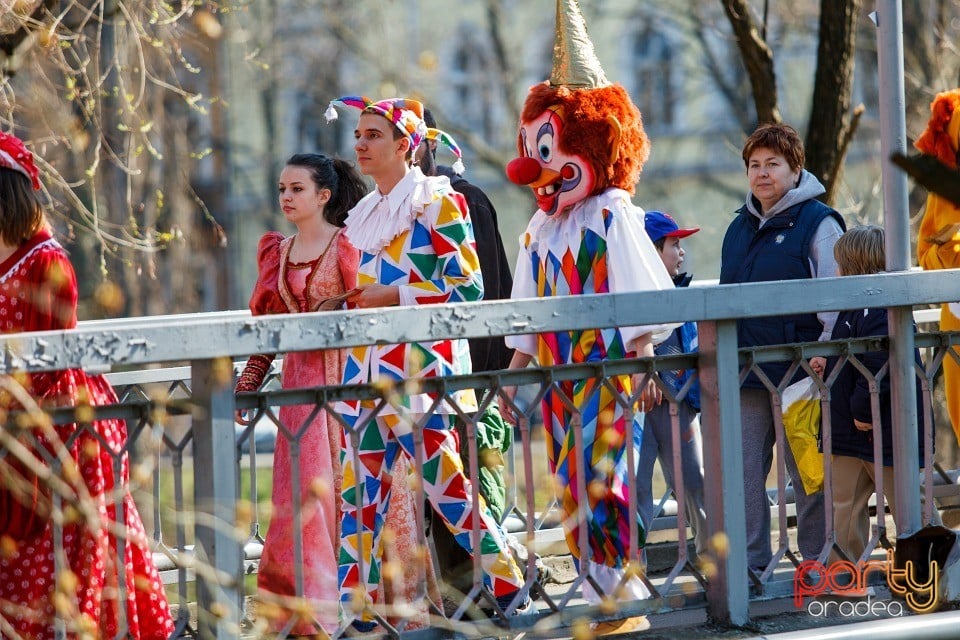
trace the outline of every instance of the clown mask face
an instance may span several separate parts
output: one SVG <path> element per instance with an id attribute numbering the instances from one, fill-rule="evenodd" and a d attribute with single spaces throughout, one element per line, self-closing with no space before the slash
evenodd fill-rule
<path id="1" fill-rule="evenodd" d="M 596 179 L 590 163 L 579 156 L 565 153 L 560 150 L 559 142 L 562 138 L 564 125 L 562 110 L 558 107 L 551 107 L 531 121 L 521 122 L 518 141 L 521 156 L 508 163 L 506 172 L 509 179 L 516 184 L 529 186 L 533 190 L 539 209 L 551 216 L 565 211 L 588 196 L 594 189 Z"/>

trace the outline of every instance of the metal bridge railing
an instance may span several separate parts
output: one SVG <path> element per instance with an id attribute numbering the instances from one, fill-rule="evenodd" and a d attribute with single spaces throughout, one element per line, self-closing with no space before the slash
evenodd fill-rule
<path id="1" fill-rule="evenodd" d="M 279 390 L 272 379 L 257 393 L 233 395 L 235 364 L 249 354 L 349 347 L 358 345 L 694 320 L 700 324 L 699 354 L 465 376 L 423 383 L 451 401 L 454 390 L 476 387 L 489 400 L 505 385 L 526 388 L 516 443 L 507 461 L 511 482 L 506 521 L 520 525 L 520 539 L 529 544 L 553 535 L 552 502 L 531 489 L 546 482 L 538 448 L 538 400 L 547 388 L 561 390 L 565 381 L 695 367 L 702 387 L 705 490 L 712 556 L 696 560 L 680 543 L 674 565 L 661 576 L 643 576 L 654 597 L 621 605 L 617 616 L 683 610 L 706 605 L 714 620 L 743 625 L 749 618 L 750 597 L 783 597 L 796 563 L 788 531 L 789 488 L 781 477 L 775 492 L 777 559 L 765 573 L 749 584 L 745 552 L 742 453 L 739 425 L 739 384 L 744 368 L 776 359 L 800 364 L 815 355 L 852 355 L 888 346 L 875 340 L 794 345 L 737 351 L 735 322 L 740 317 L 879 306 L 919 309 L 942 301 L 960 299 L 960 279 L 950 272 L 891 274 L 789 283 L 718 286 L 659 292 L 309 314 L 252 318 L 243 314 L 202 314 L 88 323 L 73 331 L 14 335 L 0 338 L 6 353 L 4 372 L 53 370 L 74 367 L 115 371 L 109 375 L 122 399 L 119 405 L 95 409 L 93 415 L 127 418 L 130 439 L 124 451 L 137 465 L 138 503 L 174 593 L 180 636 L 237 637 L 256 629 L 255 612 L 249 611 L 247 573 L 254 572 L 264 533 L 261 521 L 264 453 L 255 446 L 258 425 L 270 421 L 295 446 L 297 429 L 280 426 L 277 407 L 302 403 L 334 411 L 336 400 L 384 397 L 384 389 L 377 386 Z M 540 584 L 531 558 L 525 588 L 539 595 L 537 620 L 560 627 L 572 627 L 581 619 L 612 615 L 581 600 L 585 567 L 560 586 Z M 929 355 L 924 376 L 925 411 L 931 411 L 930 390 L 940 363 L 960 341 L 958 334 L 924 333 L 915 340 Z M 491 631 L 462 608 L 449 613 L 436 602 L 432 625 L 475 636 Z M 940 486 L 933 476 L 933 446 L 927 446 L 926 502 L 932 506 L 942 494 L 952 494 L 952 472 L 942 471 Z M 257 410 L 255 424 L 238 432 L 233 416 L 236 408 Z M 689 539 L 683 508 L 674 510 L 678 541 Z M 628 551 L 631 559 L 642 560 L 636 523 Z M 67 408 L 50 412 L 60 422 L 77 421 L 77 411 Z M 518 633 L 534 621 L 513 619 L 500 622 Z M 669 483 L 676 498 L 684 494 L 682 476 Z M 387 629 L 396 636 L 410 631 L 400 624 Z M 467 438 L 470 460 L 476 461 L 476 445 Z M 197 585 L 195 615 L 190 582 Z M 480 574 L 474 575 L 474 593 L 480 586 Z M 632 408 L 632 398 L 619 399 Z M 781 384 L 772 380 L 774 395 Z M 683 397 L 669 397 L 674 406 Z"/>

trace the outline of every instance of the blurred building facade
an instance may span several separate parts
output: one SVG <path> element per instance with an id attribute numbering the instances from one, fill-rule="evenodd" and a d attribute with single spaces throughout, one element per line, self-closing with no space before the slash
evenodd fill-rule
<path id="1" fill-rule="evenodd" d="M 353 115 L 346 113 L 329 125 L 322 116 L 331 98 L 357 93 L 374 98 L 409 96 L 420 98 L 434 111 L 440 127 L 452 133 L 465 149 L 466 177 L 487 190 L 498 210 L 508 253 L 536 207 L 526 191 L 506 181 L 502 168 L 514 155 L 518 114 L 528 87 L 549 77 L 554 36 L 554 1 L 531 2 L 416 0 L 261 0 L 224 16 L 218 68 L 224 111 L 226 177 L 219 219 L 228 218 L 231 307 L 244 307 L 256 275 L 255 246 L 262 231 L 274 228 L 289 232 L 276 204 L 276 178 L 285 159 L 295 152 L 321 151 L 352 159 Z M 653 148 L 633 200 L 644 208 L 670 211 L 685 224 L 698 224 L 704 230 L 687 241 L 688 266 L 698 278 L 715 278 L 719 269 L 719 245 L 726 226 L 746 194 L 747 184 L 739 149 L 754 124 L 753 104 L 745 72 L 720 2 L 629 0 L 582 0 L 581 7 L 607 77 L 624 85 L 641 111 Z M 806 132 L 816 63 L 818 2 L 802 2 L 778 9 L 767 24 L 767 39 L 775 56 L 783 120 Z M 858 47 L 854 102 L 867 108 L 849 153 L 838 207 L 855 221 L 878 218 L 879 149 L 876 58 L 868 30 Z"/>

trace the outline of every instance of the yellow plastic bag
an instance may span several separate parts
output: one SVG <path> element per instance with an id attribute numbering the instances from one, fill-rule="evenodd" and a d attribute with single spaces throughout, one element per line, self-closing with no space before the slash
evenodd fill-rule
<path id="1" fill-rule="evenodd" d="M 782 410 L 784 431 L 802 480 L 805 493 L 809 495 L 823 490 L 823 456 L 819 449 L 819 437 L 821 424 L 820 390 L 811 378 L 805 378 L 787 387 L 782 394 Z"/>

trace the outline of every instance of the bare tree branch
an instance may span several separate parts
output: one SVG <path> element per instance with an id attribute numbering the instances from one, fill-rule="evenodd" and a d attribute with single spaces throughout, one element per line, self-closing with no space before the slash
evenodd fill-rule
<path id="1" fill-rule="evenodd" d="M 750 12 L 749 6 L 745 0 L 722 0 L 723 6 L 736 38 L 751 83 L 758 122 L 782 122 L 782 117 L 779 110 L 775 71 L 773 61 L 773 54 L 766 42 L 762 39 Z"/>
<path id="2" fill-rule="evenodd" d="M 160 300 L 160 276 L 205 258 L 203 242 L 212 243 L 207 234 L 181 226 L 184 219 L 203 227 L 203 209 L 184 210 L 179 221 L 166 213 L 169 206 L 185 202 L 192 208 L 195 186 L 182 180 L 157 182 L 157 175 L 168 175 L 170 168 L 158 171 L 158 166 L 176 167 L 185 175 L 196 176 L 195 165 L 202 153 L 194 149 L 195 138 L 186 136 L 187 145 L 171 146 L 164 126 L 183 133 L 189 122 L 206 112 L 201 92 L 186 87 L 203 84 L 199 66 L 189 62 L 199 41 L 215 43 L 216 3 L 169 3 L 162 0 L 46 0 L 31 3 L 30 16 L 3 15 L 5 33 L 0 38 L 0 64 L 14 52 L 17 76 L 0 74 L 0 127 L 16 131 L 36 151 L 55 226 L 65 225 L 83 288 L 91 289 L 107 278 L 123 283 L 125 303 L 107 313 L 131 315 L 145 314 L 148 304 L 133 301 Z M 172 264 L 162 250 L 175 242 L 193 246 L 188 259 Z M 160 106 L 169 98 L 184 107 L 169 114 Z M 197 15 L 206 15 L 208 31 L 194 30 Z M 175 308 L 170 311 L 197 311 L 195 302 L 191 308 Z M 105 309 L 92 308 L 91 315 L 104 313 Z"/>
<path id="3" fill-rule="evenodd" d="M 690 32 L 700 45 L 703 52 L 705 64 L 711 78 L 716 85 L 727 104 L 731 113 L 735 115 L 742 130 L 749 131 L 754 124 L 748 110 L 744 108 L 744 88 L 726 71 L 727 62 L 723 61 L 710 42 L 709 37 L 710 30 L 706 20 L 700 10 L 700 4 L 695 0 L 691 0 L 690 5 L 690 16 L 692 20 L 692 25 Z"/>
<path id="4" fill-rule="evenodd" d="M 0 52 L 4 53 L 6 58 L 13 56 L 18 47 L 31 36 L 34 31 L 43 24 L 43 18 L 52 8 L 57 0 L 43 0 L 30 15 L 28 19 L 22 21 L 21 25 L 11 33 L 0 35 Z M 0 69 L 0 74 L 11 71 L 6 69 L 4 64 Z"/>
<path id="5" fill-rule="evenodd" d="M 846 155 L 865 111 L 864 104 L 859 104 L 853 111 L 849 126 L 846 127 L 838 146 L 838 161 L 831 167 L 829 173 L 822 175 L 827 191 L 822 200 L 834 206 L 840 186 L 840 179 Z"/>
<path id="6" fill-rule="evenodd" d="M 503 38 L 503 27 L 504 21 L 502 0 L 486 0 L 486 11 L 490 38 L 500 78 L 500 84 L 504 89 L 504 99 L 511 116 L 511 122 L 519 121 L 519 106 L 521 102 L 517 93 L 517 80 L 512 57 L 508 52 L 508 48 Z"/>

